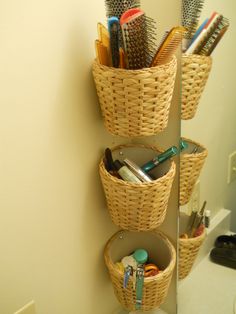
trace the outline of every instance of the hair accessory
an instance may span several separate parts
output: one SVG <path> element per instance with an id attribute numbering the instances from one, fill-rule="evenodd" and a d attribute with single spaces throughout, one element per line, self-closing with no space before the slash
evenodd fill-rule
<path id="1" fill-rule="evenodd" d="M 109 48 L 110 43 L 109 38 L 109 34 L 107 29 L 103 24 L 99 22 L 98 24 L 97 22 L 97 29 L 99 42 L 100 40 L 104 46 L 108 48 Z"/>
<path id="2" fill-rule="evenodd" d="M 140 0 L 105 0 L 106 13 L 107 17 L 115 16 L 119 18 L 120 20 L 121 15 L 126 11 L 129 9 L 137 7 L 140 7 Z"/>
<path id="3" fill-rule="evenodd" d="M 179 47 L 183 37 L 187 30 L 183 27 L 179 26 L 180 27 L 175 27 L 171 29 L 171 30 L 165 37 L 165 38 L 157 51 L 151 63 L 151 66 L 155 66 L 169 62 L 171 58 L 178 48 Z"/>
<path id="4" fill-rule="evenodd" d="M 109 66 L 109 62 L 108 51 L 107 47 L 104 46 L 101 41 L 97 40 L 95 40 L 95 45 L 96 57 L 100 64 L 103 65 Z"/>
<path id="5" fill-rule="evenodd" d="M 183 43 L 183 50 L 185 51 L 188 47 L 191 40 L 196 31 L 199 22 L 200 16 L 203 8 L 204 2 L 204 0 L 183 0 L 182 3 L 182 26 L 184 26 L 187 30 L 187 31 L 184 36 L 185 40 Z"/>
<path id="6" fill-rule="evenodd" d="M 200 34 L 201 32 L 207 24 L 209 20 L 207 17 L 205 20 L 199 27 L 192 38 L 191 43 L 190 41 L 190 45 L 193 43 Z"/>
<path id="7" fill-rule="evenodd" d="M 119 20 L 123 13 L 129 9 L 133 8 L 140 7 L 140 0 L 105 0 L 106 15 L 108 18 L 114 16 L 118 18 Z M 122 33 L 120 31 L 119 35 L 119 39 L 120 45 L 122 48 L 124 46 L 123 43 Z"/>
<path id="8" fill-rule="evenodd" d="M 128 10 L 122 14 L 120 21 L 122 31 L 124 46 L 126 57 L 126 65 L 128 69 L 139 69 L 144 68 L 149 66 L 153 57 L 155 52 L 156 40 L 156 26 L 154 20 L 146 16 L 142 10 L 137 8 Z"/>
<path id="9" fill-rule="evenodd" d="M 119 23 L 119 19 L 116 17 L 110 17 L 108 20 L 108 30 L 110 38 L 110 49 L 112 62 L 112 66 L 118 68 L 120 64 L 119 42 L 119 30 L 120 26 Z"/>
<path id="10" fill-rule="evenodd" d="M 186 149 L 188 148 L 188 144 L 187 141 L 186 141 L 181 138 L 180 141 L 180 150 L 181 152 Z"/>
<path id="11" fill-rule="evenodd" d="M 206 42 L 202 48 L 199 52 L 200 55 L 210 56 L 213 51 L 217 45 L 224 35 L 227 30 L 229 26 L 229 20 L 226 18 L 222 16 L 222 17 L 218 24 L 211 35 Z"/>
<path id="12" fill-rule="evenodd" d="M 158 165 L 163 162 L 172 157 L 178 153 L 178 148 L 174 146 L 172 146 L 164 152 L 155 157 L 151 160 L 149 161 L 141 167 L 142 170 L 146 172 L 150 171 Z"/>
<path id="13" fill-rule="evenodd" d="M 186 54 L 192 54 L 190 53 L 196 54 L 200 53 L 199 52 L 205 44 L 214 31 L 217 26 L 222 18 L 222 16 L 216 12 L 213 12 L 213 13 L 208 21 L 195 41 L 193 41 L 191 45 L 189 47 L 186 52 Z"/>

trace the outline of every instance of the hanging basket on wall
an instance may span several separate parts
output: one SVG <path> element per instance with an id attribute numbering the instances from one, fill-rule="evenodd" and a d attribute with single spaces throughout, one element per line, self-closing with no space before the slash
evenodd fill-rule
<path id="1" fill-rule="evenodd" d="M 212 58 L 208 56 L 204 56 L 193 54 L 188 54 L 190 55 L 183 54 L 182 59 L 182 94 L 181 115 L 181 119 L 184 120 L 192 119 L 195 115 L 197 110 L 200 98 L 203 92 L 209 76 L 211 70 L 212 64 Z"/>
<path id="2" fill-rule="evenodd" d="M 178 267 L 179 279 L 184 279 L 190 273 L 199 251 L 202 244 L 203 243 L 206 236 L 206 232 L 204 229 L 204 232 L 199 236 L 193 238 L 183 239 L 179 238 L 179 256 Z"/>
<path id="3" fill-rule="evenodd" d="M 187 142 L 189 146 L 187 152 L 182 152 L 180 156 L 180 187 L 179 202 L 181 206 L 189 202 L 191 196 L 196 182 L 200 175 L 203 166 L 205 161 L 208 154 L 207 149 L 203 145 L 189 139 L 183 137 L 183 140 Z M 194 152 L 194 150 L 196 147 L 198 151 Z"/>
<path id="4" fill-rule="evenodd" d="M 154 67 L 137 70 L 129 70 L 110 67 L 102 65 L 95 60 L 93 64 L 93 75 L 101 109 L 104 121 L 105 127 L 110 134 L 126 137 L 134 137 L 149 136 L 157 134 L 165 129 L 168 123 L 169 111 L 173 93 L 177 67 L 176 57 L 173 57 L 171 61 L 167 64 Z"/>
<path id="5" fill-rule="evenodd" d="M 158 274 L 144 279 L 143 294 L 141 309 L 141 311 L 148 311 L 158 307 L 164 302 L 167 295 L 176 261 L 176 253 L 174 247 L 165 235 L 159 231 L 141 233 L 137 233 L 125 231 L 119 231 L 107 242 L 104 253 L 105 261 L 112 283 L 114 292 L 118 300 L 124 308 L 130 311 L 135 310 L 136 300 L 136 295 L 134 277 L 130 277 L 127 288 L 123 288 L 124 273 L 116 267 L 115 263 L 120 261 L 123 257 L 128 255 L 138 248 L 142 247 L 149 253 L 150 261 L 158 265 L 162 271 Z"/>
<path id="6" fill-rule="evenodd" d="M 146 231 L 154 229 L 161 225 L 165 218 L 172 185 L 174 179 L 176 168 L 175 163 L 169 160 L 155 168 L 153 174 L 158 178 L 151 182 L 138 184 L 124 181 L 110 174 L 105 168 L 103 157 L 100 163 L 99 168 L 100 175 L 107 203 L 107 206 L 113 223 L 125 230 L 134 231 Z M 121 145 L 112 149 L 112 154 L 115 159 L 121 159 L 125 157 L 133 161 L 138 165 L 142 165 L 149 160 L 150 160 L 163 150 L 153 146 L 138 144 L 130 144 L 128 145 Z"/>

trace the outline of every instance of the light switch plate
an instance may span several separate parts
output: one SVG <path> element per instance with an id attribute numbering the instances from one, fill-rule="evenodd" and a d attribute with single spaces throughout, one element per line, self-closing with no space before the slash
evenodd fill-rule
<path id="1" fill-rule="evenodd" d="M 13 314 L 36 314 L 35 306 L 35 302 L 33 301 L 31 301 L 16 312 Z"/>
<path id="2" fill-rule="evenodd" d="M 229 185 L 232 181 L 236 180 L 236 151 L 233 152 L 233 153 L 229 155 L 228 164 L 228 177 L 227 182 Z"/>

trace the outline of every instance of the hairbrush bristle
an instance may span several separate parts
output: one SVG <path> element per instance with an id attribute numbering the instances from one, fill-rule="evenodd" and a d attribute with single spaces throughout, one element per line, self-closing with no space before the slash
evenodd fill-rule
<path id="1" fill-rule="evenodd" d="M 203 8 L 204 2 L 204 0 L 182 0 L 182 26 L 184 26 L 187 30 L 187 31 L 184 36 L 184 38 L 189 39 L 191 39 L 196 31 L 199 21 L 201 13 Z"/>
<path id="2" fill-rule="evenodd" d="M 120 19 L 121 15 L 126 11 L 132 8 L 135 8 L 140 7 L 140 0 L 105 0 L 106 16 L 109 18 L 114 16 Z M 121 31 L 120 30 L 119 38 L 120 46 L 123 47 L 124 47 L 124 45 Z"/>
<path id="3" fill-rule="evenodd" d="M 105 0 L 106 13 L 107 17 L 117 16 L 120 20 L 121 15 L 126 11 L 129 9 L 133 8 L 140 7 L 140 0 Z"/>
<path id="4" fill-rule="evenodd" d="M 202 48 L 199 52 L 200 56 L 201 55 L 209 56 L 213 51 L 223 36 L 227 30 L 229 26 L 229 20 L 226 18 L 222 16 L 222 18 L 221 20 L 217 26 L 214 31 L 206 42 Z"/>
<path id="5" fill-rule="evenodd" d="M 156 24 L 154 20 L 148 17 L 143 13 L 143 14 L 130 21 L 123 26 L 122 29 L 123 38 L 126 56 L 127 68 L 132 69 L 139 69 L 144 68 L 149 66 L 154 56 L 156 47 Z"/>

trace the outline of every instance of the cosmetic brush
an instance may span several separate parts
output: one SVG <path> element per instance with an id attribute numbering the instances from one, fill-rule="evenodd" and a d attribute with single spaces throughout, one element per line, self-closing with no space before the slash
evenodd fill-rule
<path id="1" fill-rule="evenodd" d="M 120 60 L 119 43 L 119 19 L 116 17 L 111 17 L 109 18 L 108 19 L 108 29 L 110 40 L 110 49 L 112 64 L 113 67 L 118 68 L 120 64 Z"/>
<path id="2" fill-rule="evenodd" d="M 156 25 L 154 20 L 146 16 L 144 12 L 137 8 L 135 9 L 131 9 L 122 14 L 120 21 L 121 28 L 123 37 L 124 47 L 126 58 L 126 67 L 129 69 L 139 69 L 144 68 L 149 66 L 153 58 L 155 53 L 156 41 Z"/>
<path id="3" fill-rule="evenodd" d="M 168 34 L 157 51 L 151 63 L 151 66 L 155 66 L 159 65 L 164 64 L 170 61 L 173 55 L 179 47 L 183 37 L 186 32 L 186 28 L 179 26 L 181 27 L 174 27 Z"/>
<path id="4" fill-rule="evenodd" d="M 229 21 L 227 18 L 223 17 L 222 18 L 212 34 L 206 42 L 205 44 L 199 52 L 200 55 L 210 56 L 213 51 L 216 47 L 219 42 L 222 38 L 227 30 L 229 26 Z"/>
<path id="5" fill-rule="evenodd" d="M 203 8 L 204 2 L 204 0 L 183 0 L 182 3 L 182 26 L 186 28 L 188 30 L 187 31 L 184 37 L 183 46 L 183 51 L 185 51 L 188 47 L 191 40 L 195 33 L 198 26 L 201 13 Z"/>

